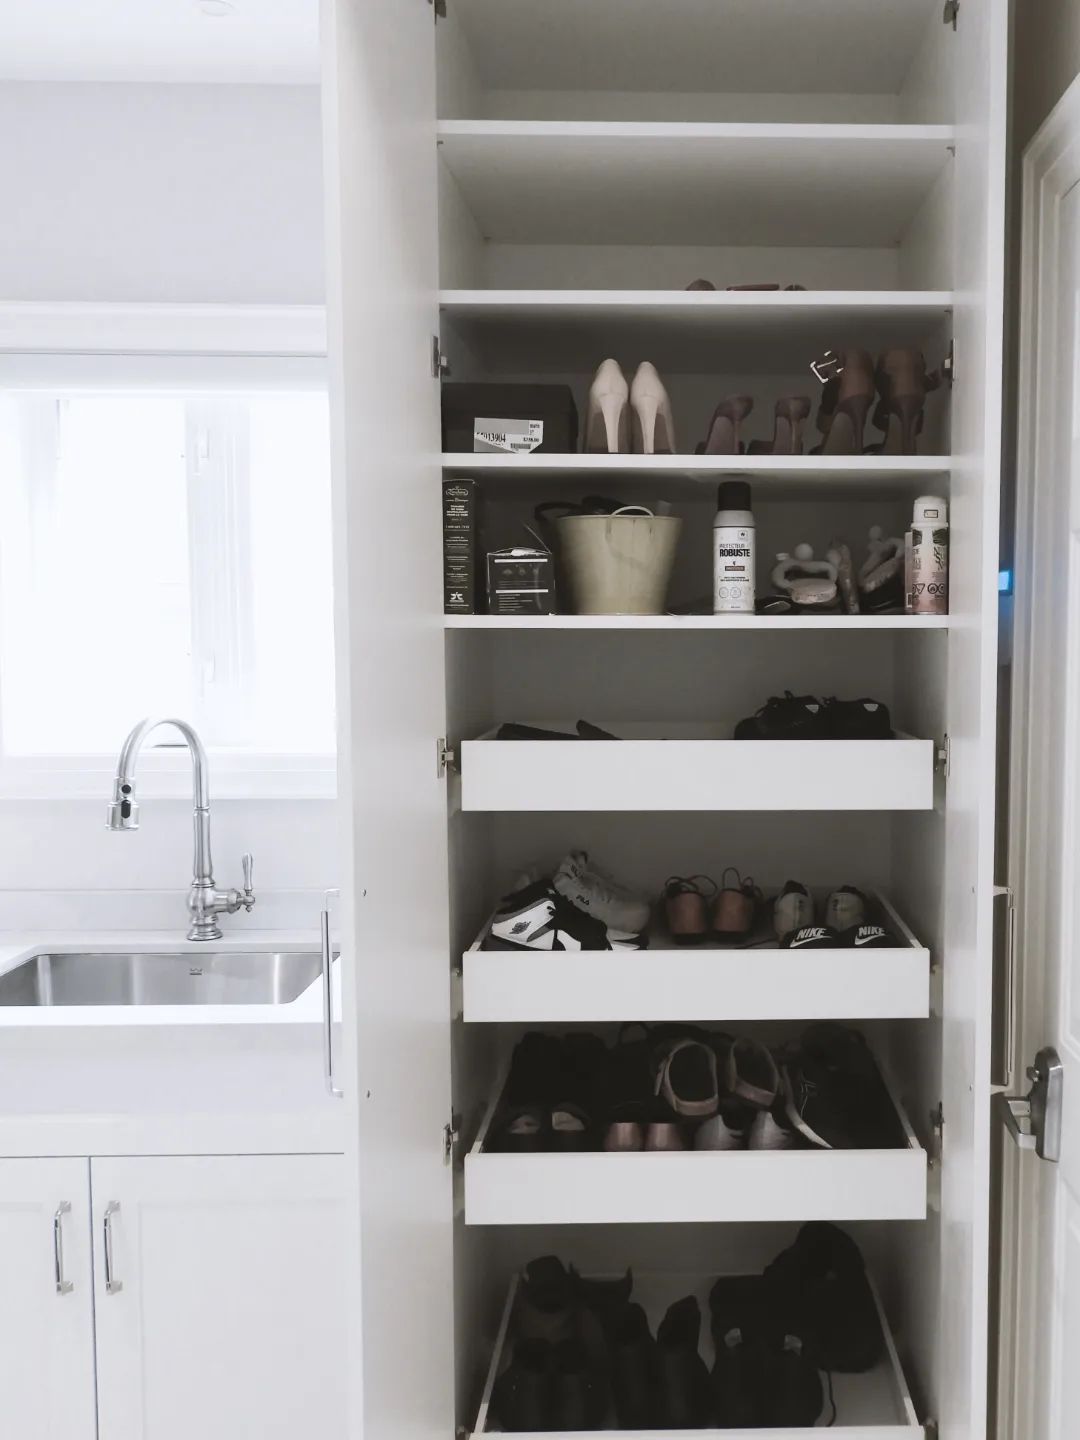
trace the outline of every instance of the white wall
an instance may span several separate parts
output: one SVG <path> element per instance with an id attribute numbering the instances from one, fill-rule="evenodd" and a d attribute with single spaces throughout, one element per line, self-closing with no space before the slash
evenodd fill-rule
<path id="1" fill-rule="evenodd" d="M 320 96 L 315 86 L 277 86 L 0 83 L 0 300 L 319 304 L 323 303 Z M 99 801 L 0 803 L 0 890 L 183 890 L 189 882 L 192 855 L 190 806 L 185 802 L 149 799 L 139 834 L 120 836 L 105 832 L 104 793 Z M 313 890 L 336 883 L 336 818 L 330 801 L 215 802 L 214 845 L 218 883 L 237 884 L 241 851 L 254 852 L 258 889 Z"/>
<path id="2" fill-rule="evenodd" d="M 316 86 L 281 86 L 0 83 L 0 300 L 315 303 L 323 302 L 320 95 Z"/>

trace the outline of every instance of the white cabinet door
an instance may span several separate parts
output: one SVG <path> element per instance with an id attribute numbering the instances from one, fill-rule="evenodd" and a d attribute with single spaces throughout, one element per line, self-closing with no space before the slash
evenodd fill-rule
<path id="1" fill-rule="evenodd" d="M 0 1159 L 0 1433 L 23 1440 L 94 1440 L 95 1432 L 93 1294 L 89 1249 L 89 1162 L 79 1159 Z"/>
<path id="2" fill-rule="evenodd" d="M 361 1366 L 354 1367 L 352 1434 L 370 1440 L 444 1440 L 454 1429 L 453 1337 L 454 1309 L 452 1168 L 443 1162 L 443 1131 L 450 1119 L 450 946 L 445 786 L 436 773 L 436 742 L 447 724 L 441 578 L 439 383 L 432 373 L 432 337 L 438 332 L 437 185 L 434 6 L 414 0 L 324 0 L 328 304 L 333 409 L 340 793 L 349 821 L 343 828 L 343 1054 L 338 1076 L 352 1125 L 359 1220 L 350 1247 L 351 1306 Z"/>
<path id="3" fill-rule="evenodd" d="M 305 1436 L 342 1440 L 346 1433 L 343 1268 L 345 1161 L 340 1155 L 93 1159 L 92 1163 L 94 1268 L 97 1300 L 97 1346 L 100 1440 L 235 1440 L 239 1436 L 292 1440 Z"/>

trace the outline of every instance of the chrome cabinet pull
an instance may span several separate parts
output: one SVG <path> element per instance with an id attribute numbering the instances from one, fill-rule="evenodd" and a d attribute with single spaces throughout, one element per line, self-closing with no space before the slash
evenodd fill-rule
<path id="1" fill-rule="evenodd" d="M 115 1265 L 113 1251 L 113 1232 L 112 1219 L 121 1209 L 119 1202 L 109 1202 L 104 1209 L 103 1228 L 105 1287 L 107 1295 L 119 1293 L 123 1288 L 123 1283 L 115 1278 Z"/>
<path id="2" fill-rule="evenodd" d="M 335 1085 L 333 1065 L 332 1002 L 332 986 L 331 982 L 332 960 L 330 937 L 330 916 L 328 910 L 322 910 L 321 915 L 321 939 L 324 1022 L 323 1033 L 324 1076 L 328 1093 L 335 1098 L 343 1098 L 343 1091 Z"/>
<path id="3" fill-rule="evenodd" d="M 65 1279 L 64 1266 L 63 1233 L 63 1216 L 71 1211 L 71 1202 L 63 1201 L 58 1205 L 53 1218 L 53 1249 L 55 1290 L 58 1295 L 70 1294 L 74 1289 L 73 1283 Z"/>

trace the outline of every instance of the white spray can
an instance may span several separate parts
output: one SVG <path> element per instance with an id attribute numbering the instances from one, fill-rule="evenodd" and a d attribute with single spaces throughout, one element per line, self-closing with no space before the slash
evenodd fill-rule
<path id="1" fill-rule="evenodd" d="M 947 502 L 938 496 L 921 496 L 915 501 L 911 532 L 911 613 L 918 615 L 943 615 L 948 613 L 949 531 Z"/>
<path id="2" fill-rule="evenodd" d="M 751 507 L 750 485 L 744 481 L 726 481 L 719 486 L 718 507 L 713 526 L 713 610 L 715 614 L 736 613 L 755 613 L 755 522 Z"/>

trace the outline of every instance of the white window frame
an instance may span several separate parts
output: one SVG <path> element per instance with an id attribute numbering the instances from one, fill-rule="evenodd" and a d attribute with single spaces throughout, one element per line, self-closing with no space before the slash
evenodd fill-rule
<path id="1" fill-rule="evenodd" d="M 145 385 L 146 364 L 167 367 L 170 387 L 200 393 L 215 389 L 243 388 L 250 380 L 251 360 L 266 360 L 268 388 L 324 388 L 326 384 L 326 322 L 323 307 L 0 303 L 0 389 L 41 389 L 67 375 L 72 382 L 92 371 L 99 380 L 104 371 L 118 387 L 130 376 Z M 337 797 L 336 757 L 327 755 L 267 754 L 211 749 L 211 794 L 224 799 L 328 799 Z M 11 757 L 5 754 L 0 733 L 0 799 L 107 798 L 117 755 Z M 183 798 L 191 794 L 190 761 L 185 751 L 156 752 L 147 750 L 140 765 L 140 792 L 147 796 Z M 241 685 L 246 661 L 242 644 L 235 658 L 237 686 Z M 197 589 L 192 599 L 194 624 L 213 623 L 198 607 Z M 210 403 L 200 420 L 212 431 L 215 407 Z M 124 737 L 117 735 L 117 753 Z"/>

